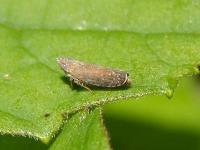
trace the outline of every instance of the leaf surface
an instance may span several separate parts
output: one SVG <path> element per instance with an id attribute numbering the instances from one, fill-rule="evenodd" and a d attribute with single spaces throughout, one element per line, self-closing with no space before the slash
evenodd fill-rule
<path id="1" fill-rule="evenodd" d="M 199 72 L 197 67 L 200 62 L 200 37 L 199 33 L 200 29 L 200 20 L 198 19 L 200 12 L 200 5 L 198 1 L 188 1 L 178 0 L 161 2 L 157 0 L 150 1 L 146 0 L 136 1 L 129 0 L 125 1 L 117 0 L 105 1 L 86 1 L 78 0 L 72 1 L 40 1 L 32 0 L 28 1 L 22 0 L 0 0 L 0 65 L 0 133 L 6 134 L 30 136 L 41 139 L 44 142 L 49 142 L 58 131 L 69 114 L 76 112 L 85 108 L 102 105 L 106 103 L 129 98 L 135 98 L 150 94 L 164 94 L 171 97 L 179 79 L 186 76 L 190 76 Z M 65 56 L 84 61 L 88 63 L 97 64 L 107 67 L 116 68 L 129 72 L 132 83 L 131 87 L 124 87 L 116 89 L 94 89 L 93 92 L 89 92 L 84 89 L 77 87 L 73 90 L 70 88 L 69 80 L 65 78 L 63 73 L 56 63 L 56 57 Z"/>
<path id="2" fill-rule="evenodd" d="M 94 112 L 80 112 L 75 115 L 67 122 L 62 131 L 58 136 L 51 146 L 49 150 L 61 150 L 59 149 L 65 150 L 69 149 L 74 150 L 84 150 L 82 149 L 88 150 L 92 150 L 96 149 L 103 150 L 109 150 L 110 148 L 108 143 L 107 134 L 104 128 L 102 120 L 100 113 L 101 113 L 100 110 L 94 110 Z"/>

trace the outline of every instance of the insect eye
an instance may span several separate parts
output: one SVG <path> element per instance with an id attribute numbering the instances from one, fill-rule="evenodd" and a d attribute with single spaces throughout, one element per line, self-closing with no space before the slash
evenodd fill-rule
<path id="1" fill-rule="evenodd" d="M 127 76 L 129 76 L 129 73 L 127 73 Z"/>

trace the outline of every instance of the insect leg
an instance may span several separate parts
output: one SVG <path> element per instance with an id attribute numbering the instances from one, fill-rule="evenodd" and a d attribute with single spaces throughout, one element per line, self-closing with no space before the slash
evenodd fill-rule
<path id="1" fill-rule="evenodd" d="M 65 73 L 66 77 L 69 77 L 70 83 L 71 88 L 74 89 L 74 84 L 73 86 L 74 78 L 74 77 L 69 74 Z"/>
<path id="2" fill-rule="evenodd" d="M 88 90 L 89 91 L 93 91 L 91 89 L 82 83 L 80 83 L 80 87 L 81 86 Z"/>
<path id="3" fill-rule="evenodd" d="M 70 80 L 70 84 L 73 89 L 73 86 L 74 88 L 73 83 L 75 83 L 83 87 L 89 91 L 92 91 L 90 88 L 85 85 L 85 84 L 75 77 L 69 74 L 66 75 L 68 76 Z"/>
<path id="4" fill-rule="evenodd" d="M 93 91 L 88 87 L 84 84 L 84 83 L 77 79 L 73 79 L 73 81 L 77 84 L 81 86 L 89 91 Z"/>
<path id="5" fill-rule="evenodd" d="M 71 76 L 69 79 L 70 79 L 70 85 L 72 89 L 74 89 L 74 85 L 73 84 L 74 80 Z"/>

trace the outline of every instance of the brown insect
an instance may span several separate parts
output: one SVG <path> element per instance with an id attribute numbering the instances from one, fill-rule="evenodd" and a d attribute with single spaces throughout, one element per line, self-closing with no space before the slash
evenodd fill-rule
<path id="1" fill-rule="evenodd" d="M 122 86 L 128 84 L 130 84 L 130 81 L 128 79 L 128 73 L 120 70 L 107 68 L 100 66 L 92 64 L 88 64 L 80 61 L 75 60 L 71 58 L 57 58 L 57 61 L 60 66 L 64 71 L 67 77 L 69 77 L 71 82 L 71 86 L 75 83 L 87 89 L 87 90 L 91 90 L 90 89 L 88 86 L 107 87 L 111 87 L 113 88 Z"/>

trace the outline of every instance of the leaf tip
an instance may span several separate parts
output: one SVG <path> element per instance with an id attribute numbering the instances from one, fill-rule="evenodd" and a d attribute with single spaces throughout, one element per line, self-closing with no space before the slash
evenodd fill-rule
<path id="1" fill-rule="evenodd" d="M 51 137 L 49 136 L 43 136 L 45 137 L 41 137 L 39 138 L 41 142 L 47 145 L 47 143 L 48 145 L 51 140 Z"/>
<path id="2" fill-rule="evenodd" d="M 174 94 L 174 90 L 171 88 L 167 89 L 165 92 L 165 96 L 166 94 L 167 98 L 171 99 L 172 98 Z"/>

